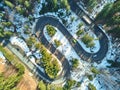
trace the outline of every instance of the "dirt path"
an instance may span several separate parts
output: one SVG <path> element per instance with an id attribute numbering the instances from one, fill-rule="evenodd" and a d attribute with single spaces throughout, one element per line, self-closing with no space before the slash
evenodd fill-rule
<path id="1" fill-rule="evenodd" d="M 17 86 L 18 89 L 19 87 L 19 90 L 36 90 L 37 84 L 37 82 L 35 78 L 34 79 L 32 75 L 26 68 L 25 73 L 22 80 L 20 82 Z"/>
<path id="2" fill-rule="evenodd" d="M 7 78 L 11 76 L 12 75 L 17 74 L 17 72 L 14 66 L 6 64 L 4 61 L 5 60 L 0 59 L 0 73 L 3 73 L 4 77 Z"/>

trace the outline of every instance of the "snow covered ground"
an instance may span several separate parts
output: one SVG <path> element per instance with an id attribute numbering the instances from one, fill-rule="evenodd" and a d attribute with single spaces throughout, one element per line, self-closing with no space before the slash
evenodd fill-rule
<path id="1" fill-rule="evenodd" d="M 33 16 L 36 18 L 40 17 L 39 13 L 42 8 L 42 3 L 45 3 L 45 0 L 40 0 L 40 3 L 37 3 L 36 1 L 36 3 Z"/>
<path id="2" fill-rule="evenodd" d="M 29 53 L 30 50 L 29 49 L 26 43 L 23 39 L 16 37 L 12 37 L 11 36 L 10 41 L 12 45 L 16 45 L 20 47 L 26 54 Z"/>
<path id="3" fill-rule="evenodd" d="M 60 45 L 57 49 L 62 53 L 64 53 L 62 54 L 66 56 L 65 57 L 69 60 L 73 59 L 71 58 L 75 58 L 79 59 L 79 57 L 70 44 L 63 34 L 56 28 L 55 28 L 57 32 L 56 33 L 52 38 L 48 35 L 46 28 L 45 26 L 44 30 L 44 34 L 48 41 L 54 45 L 55 47 L 54 39 L 55 41 L 55 39 L 60 41 L 62 45 Z"/>
<path id="4" fill-rule="evenodd" d="M 67 29 L 71 34 L 80 44 L 86 52 L 92 53 L 95 53 L 99 51 L 100 47 L 99 39 L 97 39 L 97 36 L 92 32 L 93 31 L 88 28 L 90 27 L 87 27 L 83 21 L 79 18 L 78 17 L 78 16 L 71 11 L 71 15 L 67 17 L 67 16 L 63 19 L 67 20 L 67 26 L 66 24 L 67 28 Z M 84 25 L 80 28 L 84 30 L 84 33 L 90 33 L 88 34 L 94 38 L 93 42 L 95 43 L 94 47 L 92 48 L 92 52 L 91 52 L 91 48 L 86 47 L 86 46 L 76 34 L 76 32 L 80 29 L 78 27 L 81 22 L 82 24 Z M 75 18 L 73 20 L 70 18 Z"/>
<path id="5" fill-rule="evenodd" d="M 0 57 L 1 59 L 5 59 L 5 58 L 2 52 L 0 50 Z"/>
<path id="6" fill-rule="evenodd" d="M 56 39 L 60 41 L 62 44 L 62 45 L 57 48 L 59 51 L 63 53 L 68 60 L 71 60 L 73 58 L 77 58 L 79 60 L 79 64 L 78 68 L 74 69 L 76 70 L 71 71 L 71 79 L 75 80 L 79 82 L 81 81 L 82 83 L 81 82 L 81 87 L 75 89 L 78 90 L 85 90 L 89 87 L 87 87 L 89 83 L 92 83 L 97 89 L 98 90 L 107 90 L 102 86 L 101 85 L 103 84 L 98 83 L 101 81 L 97 79 L 99 77 L 96 77 L 92 80 L 94 81 L 90 81 L 86 76 L 87 73 L 93 75 L 93 74 L 90 69 L 91 65 L 91 64 L 84 61 L 80 59 L 80 58 L 76 53 L 68 41 L 60 31 L 61 30 L 59 30 L 55 27 L 57 31 L 55 35 L 51 38 L 48 34 L 46 30 L 46 26 L 44 29 L 44 34 L 48 41 L 54 45 L 55 46 L 54 40 Z M 106 58 L 101 62 L 103 63 L 98 64 L 94 63 L 93 66 L 95 66 L 98 70 L 105 69 L 107 70 L 107 66 L 111 65 L 106 61 L 112 58 L 116 58 L 114 56 L 116 55 L 111 55 L 112 52 L 113 54 L 115 50 L 111 47 L 111 49 L 109 49 L 109 53 L 108 51 Z M 111 43 L 110 45 L 112 45 Z"/>
<path id="7" fill-rule="evenodd" d="M 94 53 L 98 52 L 100 48 L 100 44 L 99 41 L 94 33 L 90 31 L 88 31 L 89 35 L 93 37 L 94 38 L 93 43 L 95 43 L 94 47 L 92 48 L 90 48 L 86 47 L 86 45 L 80 40 L 82 39 L 77 39 L 80 44 L 83 48 L 84 50 L 90 53 Z"/>
<path id="8" fill-rule="evenodd" d="M 77 69 L 73 71 L 71 71 L 71 78 L 77 81 L 82 81 L 83 79 L 83 81 L 87 79 L 85 78 L 84 80 L 84 77 L 86 73 L 90 73 L 90 66 L 92 66 L 88 63 L 80 59 L 80 58 L 74 50 L 68 41 L 60 31 L 56 28 L 56 32 L 57 31 L 55 35 L 51 38 L 48 34 L 46 30 L 46 26 L 44 29 L 44 34 L 48 41 L 54 45 L 55 44 L 54 41 L 56 38 L 58 40 L 63 44 L 57 48 L 57 49 L 64 54 L 62 55 L 66 55 L 65 56 L 68 60 L 72 60 L 70 59 L 75 58 L 79 60 L 79 65 Z M 82 87 L 80 88 L 87 88 L 86 83 L 87 82 L 83 83 Z M 81 89 L 84 90 L 86 89 Z"/>

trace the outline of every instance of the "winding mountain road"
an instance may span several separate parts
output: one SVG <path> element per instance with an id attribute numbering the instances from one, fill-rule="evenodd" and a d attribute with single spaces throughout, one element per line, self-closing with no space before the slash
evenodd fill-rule
<path id="1" fill-rule="evenodd" d="M 104 32 L 96 25 L 95 26 L 94 21 L 92 21 L 94 26 L 94 30 L 93 31 L 96 35 L 98 38 L 100 36 L 99 40 L 100 44 L 100 49 L 97 53 L 91 54 L 91 59 L 92 61 L 96 61 L 97 62 L 102 60 L 106 55 L 108 51 L 108 42 L 109 42 L 108 38 Z M 69 3 L 72 11 L 77 15 L 79 15 L 77 16 L 81 18 L 84 14 L 85 15 L 87 14 L 83 11 L 81 9 L 77 4 L 77 0 L 68 0 Z M 88 53 L 83 50 L 82 49 L 84 56 L 85 57 L 81 59 L 86 60 L 85 58 L 86 58 L 90 57 L 90 53 Z M 90 16 L 88 15 L 87 15 L 88 17 Z M 90 20 L 92 19 L 90 18 L 89 18 Z"/>
<path id="2" fill-rule="evenodd" d="M 58 58 L 62 64 L 63 70 L 62 75 L 61 73 L 60 77 L 69 77 L 70 73 L 70 66 L 68 61 L 63 54 L 56 49 L 53 45 L 54 44 L 49 43 L 49 42 L 44 35 L 43 31 L 45 26 L 45 25 L 49 24 L 58 28 L 68 40 L 69 42 L 72 46 L 76 52 L 81 58 L 83 60 L 87 61 L 91 60 L 93 62 L 98 62 L 100 61 L 105 57 L 108 50 L 108 39 L 105 33 L 96 25 L 95 24 L 93 32 L 97 35 L 95 36 L 99 36 L 98 37 L 100 36 L 99 41 L 100 43 L 100 50 L 96 53 L 90 53 L 86 52 L 78 42 L 74 43 L 73 43 L 72 39 L 73 41 L 74 38 L 62 23 L 59 23 L 61 22 L 57 19 L 51 16 L 41 16 L 38 20 L 36 24 L 35 29 L 33 33 L 36 34 L 39 32 L 40 32 L 38 39 L 41 40 L 39 41 L 43 43 L 42 44 Z M 79 11 L 80 9 L 75 2 L 73 3 L 74 2 L 70 3 L 71 8 L 79 17 L 80 13 Z"/>
<path id="3" fill-rule="evenodd" d="M 101 46 L 99 51 L 96 53 L 91 54 L 91 53 L 86 52 L 78 42 L 77 41 L 74 45 L 72 41 L 74 38 L 69 32 L 63 24 L 59 22 L 59 20 L 53 17 L 49 16 L 42 16 L 42 18 L 41 16 L 36 24 L 35 33 L 40 30 L 41 34 L 40 32 L 40 38 L 39 38 L 42 43 L 49 49 L 50 46 L 50 50 L 53 54 L 55 51 L 55 49 L 58 53 L 59 51 L 51 44 L 50 44 L 44 36 L 43 31 L 45 25 L 49 24 L 58 28 L 58 31 L 59 29 L 68 40 L 74 49 L 81 58 L 86 61 L 90 60 L 92 61 L 96 61 L 94 62 L 100 61 L 105 57 L 108 50 L 108 39 L 104 32 L 97 26 L 94 26 L 94 30 L 93 31 L 97 36 L 101 35 L 100 40 L 99 38 L 100 43 L 100 47 Z M 59 55 L 59 54 L 56 56 L 62 56 L 64 55 Z"/>
<path id="4" fill-rule="evenodd" d="M 49 24 L 55 26 L 55 27 L 59 27 L 60 22 L 58 22 L 55 18 L 43 16 L 44 17 L 40 17 L 36 24 L 35 28 L 35 32 L 33 33 L 38 33 L 36 32 L 40 31 L 40 34 L 38 40 L 39 38 L 40 42 L 42 42 L 43 45 L 53 54 L 59 59 L 62 64 L 63 70 L 63 71 L 60 76 L 59 78 L 62 77 L 69 78 L 70 72 L 70 66 L 68 61 L 63 54 L 56 49 L 53 45 L 54 44 L 49 43 L 45 36 L 44 35 L 43 28 L 44 30 L 45 25 Z M 61 27 L 60 30 L 62 29 Z"/>

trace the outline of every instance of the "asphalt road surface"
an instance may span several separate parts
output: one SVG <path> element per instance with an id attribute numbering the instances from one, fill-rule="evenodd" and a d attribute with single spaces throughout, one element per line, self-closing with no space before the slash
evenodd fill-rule
<path id="1" fill-rule="evenodd" d="M 105 57 L 108 50 L 108 39 L 105 33 L 96 25 L 95 24 L 93 32 L 97 35 L 95 36 L 99 36 L 98 37 L 100 36 L 99 41 L 100 43 L 100 50 L 96 53 L 90 53 L 86 52 L 78 42 L 74 43 L 73 42 L 72 40 L 74 39 L 72 35 L 71 35 L 63 24 L 59 22 L 59 20 L 51 16 L 43 16 L 39 18 L 37 22 L 35 27 L 35 31 L 32 33 L 37 34 L 35 33 L 40 32 L 38 39 L 40 40 L 45 47 L 51 51 L 51 53 L 53 53 L 60 61 L 62 63 L 63 71 L 60 76 L 59 78 L 62 77 L 67 77 L 65 78 L 69 77 L 70 73 L 70 66 L 68 61 L 63 54 L 56 49 L 53 45 L 54 44 L 49 43 L 44 35 L 43 30 L 45 26 L 45 25 L 49 24 L 58 28 L 68 40 L 69 42 L 72 46 L 76 52 L 81 58 L 82 60 L 89 61 L 89 60 L 93 62 L 98 62 L 100 61 Z M 77 5 L 75 2 L 70 2 L 71 10 L 73 10 L 79 17 L 81 10 Z"/>
<path id="2" fill-rule="evenodd" d="M 92 54 L 85 51 L 77 41 L 75 44 L 71 41 L 74 39 L 73 37 L 68 31 L 63 24 L 60 23 L 59 20 L 56 19 L 56 18 L 49 16 L 42 16 L 42 18 L 41 16 L 36 24 L 35 32 L 39 31 L 39 29 L 41 33 L 40 34 L 40 38 L 39 38 L 42 43 L 49 49 L 50 46 L 50 50 L 53 54 L 56 50 L 57 52 L 58 53 L 59 53 L 61 54 L 54 54 L 57 55 L 58 59 L 59 59 L 60 56 L 62 58 L 63 55 L 60 55 L 62 54 L 58 51 L 57 51 L 55 47 L 47 41 L 45 37 L 44 38 L 43 30 L 44 26 L 48 24 L 52 25 L 58 28 L 58 31 L 59 29 L 68 40 L 74 49 L 81 58 L 82 59 L 86 61 L 90 61 L 89 60 L 97 62 L 100 61 L 105 57 L 108 50 L 108 39 L 104 32 L 97 26 L 94 26 L 94 30 L 93 31 L 97 36 L 101 35 L 100 40 L 99 38 L 100 44 L 100 50 L 96 53 L 92 53 Z"/>
<path id="3" fill-rule="evenodd" d="M 107 52 L 108 52 L 108 42 L 109 42 L 107 37 L 105 33 L 96 25 L 95 24 L 93 32 L 97 35 L 95 36 L 99 36 L 97 37 L 101 36 L 99 40 L 100 44 L 100 49 L 97 53 L 91 54 L 91 57 L 90 59 L 93 61 L 99 62 L 100 61 L 105 57 Z M 72 11 L 75 13 L 77 14 L 75 15 L 79 15 L 77 16 L 82 17 L 84 14 L 85 16 L 85 14 L 76 3 L 77 0 L 68 0 L 69 3 Z M 88 59 L 89 56 L 90 58 L 90 54 L 89 54 L 86 52 L 82 50 L 84 55 L 82 59 L 84 60 Z M 88 14 L 87 16 L 89 17 Z M 94 25 L 94 20 L 93 23 Z"/>

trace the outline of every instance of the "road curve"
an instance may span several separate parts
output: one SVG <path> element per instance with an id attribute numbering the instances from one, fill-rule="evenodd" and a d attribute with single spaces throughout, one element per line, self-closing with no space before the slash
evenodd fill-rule
<path id="1" fill-rule="evenodd" d="M 104 32 L 96 25 L 95 24 L 93 32 L 95 33 L 97 37 L 101 36 L 99 40 L 100 42 L 100 49 L 97 53 L 91 54 L 91 59 L 93 61 L 97 61 L 97 62 L 102 60 L 106 55 L 108 51 L 108 45 L 109 41 L 108 38 Z M 68 0 L 70 6 L 72 11 L 75 13 L 77 13 L 75 14 L 79 16 L 77 17 L 82 17 L 83 16 L 83 12 L 85 14 L 80 8 L 77 4 L 76 5 L 77 0 Z M 88 58 L 89 55 L 90 57 L 90 53 L 88 56 L 88 53 L 84 51 L 83 53 L 85 54 L 84 58 Z M 87 15 L 88 17 L 90 16 L 88 15 Z M 94 24 L 94 21 L 93 22 Z"/>
<path id="2" fill-rule="evenodd" d="M 98 28 L 96 25 L 94 28 L 94 32 L 98 37 L 101 33 L 100 43 L 100 47 L 101 46 L 99 51 L 96 53 L 92 54 L 85 51 L 77 41 L 74 45 L 72 41 L 74 39 L 73 37 L 68 31 L 63 24 L 59 22 L 59 20 L 53 17 L 49 16 L 43 16 L 39 18 L 36 24 L 34 33 L 37 33 L 38 31 L 40 32 L 39 39 L 45 47 L 51 51 L 51 53 L 53 53 L 61 62 L 63 67 L 63 71 L 65 71 L 64 75 L 59 76 L 62 77 L 69 77 L 70 73 L 70 68 L 68 60 L 65 58 L 63 54 L 56 49 L 53 45 L 54 44 L 49 43 L 45 36 L 44 35 L 43 30 L 45 26 L 45 25 L 49 24 L 58 28 L 68 40 L 74 49 L 77 53 L 83 60 L 88 61 L 89 59 L 93 61 L 97 61 L 96 62 L 100 61 L 105 57 L 108 50 L 108 39 L 104 32 Z M 46 76 L 44 76 L 48 78 L 46 79 L 50 79 Z M 96 55 L 96 57 L 93 56 Z"/>
<path id="3" fill-rule="evenodd" d="M 86 61 L 90 60 L 93 61 L 97 62 L 100 61 L 105 57 L 108 50 L 108 39 L 104 32 L 98 28 L 96 25 L 94 28 L 94 32 L 98 37 L 101 33 L 101 37 L 99 41 L 100 41 L 100 46 L 101 46 L 99 51 L 98 52 L 93 54 L 86 52 L 78 42 L 77 41 L 74 45 L 72 42 L 73 38 L 74 39 L 73 37 L 65 27 L 64 25 L 59 22 L 59 20 L 50 16 L 42 16 L 42 18 L 41 16 L 36 24 L 35 32 L 39 31 L 39 30 L 41 31 L 40 36 L 40 40 L 47 48 L 51 47 L 50 50 L 53 54 L 56 49 L 55 47 L 48 42 L 44 36 L 43 31 L 44 26 L 48 24 L 52 25 L 58 28 L 58 31 L 59 29 L 68 40 L 74 49 L 81 58 L 82 59 Z M 59 52 L 58 50 L 57 52 Z"/>
<path id="4" fill-rule="evenodd" d="M 36 24 L 35 29 L 35 30 L 34 34 L 38 32 L 39 30 L 40 32 L 40 34 L 38 38 L 43 45 L 53 54 L 59 59 L 62 64 L 63 70 L 62 72 L 57 79 L 58 79 L 62 77 L 67 78 L 69 78 L 70 72 L 70 66 L 68 61 L 63 54 L 56 49 L 53 45 L 54 44 L 49 43 L 45 36 L 44 37 L 44 33 L 43 30 L 45 25 L 50 24 L 57 27 L 58 20 L 57 22 L 56 19 L 52 19 L 54 18 L 43 16 L 45 17 L 40 17 Z M 49 79 L 48 77 L 47 79 Z M 52 20 L 54 21 L 51 21 Z"/>

